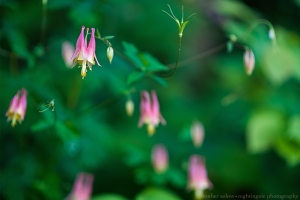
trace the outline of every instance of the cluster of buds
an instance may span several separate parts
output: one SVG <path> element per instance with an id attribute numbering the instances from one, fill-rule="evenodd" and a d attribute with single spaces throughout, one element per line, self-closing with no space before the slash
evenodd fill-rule
<path id="1" fill-rule="evenodd" d="M 194 121 L 192 125 L 191 124 L 190 132 L 193 143 L 195 147 L 200 147 L 202 145 L 204 138 L 204 128 L 202 123 L 198 121 Z"/>
<path id="2" fill-rule="evenodd" d="M 152 101 L 150 100 L 150 96 L 148 92 L 146 91 L 142 91 L 141 94 L 140 113 L 140 117 L 138 126 L 140 127 L 144 124 L 146 124 L 148 133 L 150 136 L 154 134 L 156 126 L 158 126 L 159 123 L 166 124 L 166 122 L 164 118 L 162 116 L 160 112 L 160 109 L 158 99 L 155 91 L 153 90 L 151 93 Z"/>
<path id="3" fill-rule="evenodd" d="M 165 172 L 167 170 L 168 166 L 168 153 L 164 145 L 160 144 L 156 144 L 158 145 L 153 146 L 152 151 L 152 164 L 155 171 L 160 174 Z"/>
<path id="4" fill-rule="evenodd" d="M 86 75 L 87 69 L 86 71 L 87 65 L 91 71 L 92 67 L 95 63 L 95 59 L 97 63 L 100 66 L 95 53 L 96 48 L 95 35 L 95 29 L 91 28 L 92 33 L 88 45 L 87 44 L 87 36 L 89 32 L 89 29 L 87 29 L 86 37 L 84 37 L 84 33 L 85 27 L 83 26 L 81 30 L 81 32 L 77 40 L 76 44 L 76 48 L 74 53 L 71 59 L 73 63 L 73 67 L 78 63 L 81 68 L 81 75 L 83 79 Z"/>
<path id="5" fill-rule="evenodd" d="M 77 176 L 77 177 L 73 186 L 73 188 L 71 192 L 67 198 L 65 199 L 70 200 L 89 200 L 91 196 L 92 191 L 92 187 L 94 178 L 93 175 L 85 173 L 79 173 Z"/>
<path id="6" fill-rule="evenodd" d="M 204 190 L 207 189 L 212 188 L 212 184 L 208 178 L 205 163 L 203 159 L 203 158 L 197 155 L 192 155 L 190 158 L 189 162 L 189 166 L 188 177 L 189 177 L 188 182 L 188 189 L 193 190 L 194 190 L 196 199 L 201 199 L 203 195 Z"/>
<path id="7" fill-rule="evenodd" d="M 26 89 L 22 88 L 24 89 L 19 90 L 17 93 L 13 98 L 10 103 L 9 109 L 7 110 L 6 115 L 8 117 L 8 121 L 12 121 L 12 127 L 14 127 L 17 121 L 20 123 L 23 121 L 25 116 L 27 104 L 27 93 Z"/>

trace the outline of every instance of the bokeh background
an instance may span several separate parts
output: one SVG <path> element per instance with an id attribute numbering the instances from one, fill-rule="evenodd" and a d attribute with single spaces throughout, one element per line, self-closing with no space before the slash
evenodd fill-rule
<path id="1" fill-rule="evenodd" d="M 0 198 L 9 200 L 64 199 L 70 192 L 77 173 L 86 172 L 94 174 L 93 199 L 103 200 L 106 193 L 106 200 L 141 199 L 193 199 L 193 193 L 186 189 L 188 162 L 190 155 L 197 154 L 205 157 L 208 175 L 214 187 L 205 194 L 225 195 L 252 194 L 300 194 L 300 64 L 300 0 L 270 0 L 260 1 L 242 0 L 162 0 L 158 1 L 138 0 L 51 0 L 47 2 L 26 0 L 0 0 L 0 58 L 1 80 L 0 119 L 1 133 Z M 80 75 L 80 69 L 67 67 L 62 57 L 62 43 L 69 40 L 74 47 L 82 25 L 97 28 L 102 36 L 116 36 L 110 40 L 115 50 L 115 55 L 111 65 L 106 58 L 106 45 L 97 39 L 96 54 L 102 67 L 94 66 L 83 81 Z M 161 72 L 154 70 L 144 74 L 126 58 L 136 57 L 132 44 L 142 54 L 150 55 L 146 62 L 155 65 L 173 67 L 176 59 L 178 44 L 178 32 L 176 23 L 161 10 L 169 11 L 167 5 L 171 6 L 175 15 L 181 20 L 181 8 L 183 4 L 185 17 L 196 12 L 196 17 L 188 23 L 183 34 L 179 67 L 175 75 L 169 79 L 160 78 L 171 71 Z M 145 126 L 138 129 L 140 90 L 156 90 L 163 115 L 167 122 L 166 126 L 159 125 L 154 135 L 149 138 Z M 5 115 L 12 97 L 23 87 L 28 91 L 26 116 L 23 122 L 12 128 Z M 169 153 L 169 170 L 163 174 L 155 174 L 151 164 L 151 146 L 161 143 L 165 145 Z M 201 148 L 195 148 L 190 137 L 190 126 L 195 119 L 201 121 L 205 128 L 205 138 Z M 245 74 L 243 63 L 244 45 L 253 50 L 256 62 L 252 77 Z M 275 27 L 276 41 L 268 37 L 269 25 L 259 23 L 244 37 L 239 37 L 260 19 L 267 19 Z M 136 108 L 132 117 L 126 116 L 125 103 L 129 98 L 133 100 Z M 41 112 L 43 105 L 54 99 L 56 110 Z M 230 52 L 230 35 L 234 35 L 238 38 Z M 119 56 L 117 50 L 128 57 Z"/>

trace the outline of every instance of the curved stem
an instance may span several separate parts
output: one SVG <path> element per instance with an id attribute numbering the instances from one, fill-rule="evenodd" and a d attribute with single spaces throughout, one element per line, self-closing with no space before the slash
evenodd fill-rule
<path id="1" fill-rule="evenodd" d="M 124 95 L 124 92 L 121 93 L 105 100 L 95 105 L 83 110 L 77 112 L 73 114 L 73 117 L 77 116 L 81 116 L 90 112 L 98 109 L 109 105 L 113 103 L 119 99 Z"/>
<path id="2" fill-rule="evenodd" d="M 181 44 L 182 38 L 180 35 L 179 38 L 178 47 L 177 56 L 174 69 L 170 75 L 166 76 L 161 76 L 164 78 L 172 78 L 174 75 L 178 67 L 179 57 L 180 59 L 181 48 Z M 171 67 L 170 69 L 172 69 Z"/>
<path id="3" fill-rule="evenodd" d="M 224 44 L 221 44 L 215 47 L 204 52 L 197 55 L 184 60 L 180 62 L 179 62 L 177 67 L 181 67 L 189 63 L 194 61 L 205 57 L 215 53 L 221 50 L 225 47 L 226 47 L 226 43 L 222 43 Z M 170 65 L 166 65 L 168 66 L 175 65 L 173 64 L 168 64 Z"/>

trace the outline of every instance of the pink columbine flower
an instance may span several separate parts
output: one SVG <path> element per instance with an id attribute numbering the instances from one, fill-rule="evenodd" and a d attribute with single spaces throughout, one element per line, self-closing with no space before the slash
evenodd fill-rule
<path id="1" fill-rule="evenodd" d="M 86 71 L 87 73 L 86 67 L 88 66 L 91 71 L 92 69 L 92 65 L 94 65 L 96 59 L 97 64 L 100 66 L 95 53 L 96 46 L 95 37 L 95 29 L 93 28 L 91 28 L 92 31 L 89 43 L 87 46 L 87 41 L 85 37 L 84 39 L 84 31 L 85 27 L 83 25 L 81 31 L 76 43 L 76 48 L 74 53 L 71 59 L 72 60 L 74 64 L 73 67 L 78 63 L 82 69 L 81 70 L 81 75 L 83 79 L 86 75 Z M 89 29 L 87 29 L 87 34 L 88 36 Z"/>
<path id="2" fill-rule="evenodd" d="M 70 68 L 71 67 L 73 67 L 73 61 L 71 59 L 75 51 L 74 47 L 73 46 L 69 41 L 66 41 L 62 43 L 62 56 L 66 66 Z"/>
<path id="3" fill-rule="evenodd" d="M 22 88 L 24 89 L 18 91 L 17 93 L 13 98 L 10 103 L 9 109 L 7 110 L 6 115 L 8 117 L 8 121 L 12 121 L 12 127 L 14 127 L 17 121 L 21 124 L 21 123 L 24 119 L 26 111 L 27 103 L 27 98 L 26 100 L 27 93 L 26 89 Z"/>
<path id="4" fill-rule="evenodd" d="M 77 177 L 73 186 L 73 188 L 71 192 L 67 198 L 67 200 L 89 200 L 92 192 L 92 187 L 94 178 L 93 175 L 85 173 L 79 173 L 77 176 Z"/>
<path id="5" fill-rule="evenodd" d="M 151 102 L 150 97 L 150 96 L 148 92 L 146 91 L 142 91 L 141 94 L 140 113 L 140 117 L 138 126 L 140 127 L 144 124 L 147 124 L 148 127 L 147 128 L 148 133 L 150 136 L 154 134 L 155 130 L 155 127 L 158 126 L 159 123 L 161 123 L 165 126 L 166 122 L 164 118 L 162 116 L 160 112 L 159 102 L 158 101 L 157 96 L 155 91 L 154 90 L 151 92 L 152 100 Z"/>
<path id="6" fill-rule="evenodd" d="M 244 66 L 246 73 L 246 74 L 250 76 L 252 73 L 254 69 L 255 63 L 255 58 L 252 50 L 247 48 L 245 51 L 244 56 Z"/>
<path id="7" fill-rule="evenodd" d="M 212 184 L 208 178 L 204 160 L 199 156 L 197 155 L 192 155 L 190 158 L 189 165 L 188 178 L 189 176 L 188 185 L 188 189 L 194 190 L 196 199 L 200 199 L 202 197 L 204 189 L 208 189 L 212 187 Z"/>
<path id="8" fill-rule="evenodd" d="M 200 147 L 202 145 L 204 138 L 204 128 L 202 123 L 198 121 L 194 121 L 192 125 L 191 124 L 190 132 L 193 143 L 195 147 Z"/>
<path id="9" fill-rule="evenodd" d="M 153 146 L 152 151 L 152 164 L 154 168 L 154 170 L 158 173 L 162 173 L 166 171 L 168 167 L 168 153 L 164 145 L 160 144 L 156 144 L 158 145 Z"/>

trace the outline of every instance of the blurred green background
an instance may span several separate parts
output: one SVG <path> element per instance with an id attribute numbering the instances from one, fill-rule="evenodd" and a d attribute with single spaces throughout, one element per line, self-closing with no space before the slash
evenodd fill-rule
<path id="1" fill-rule="evenodd" d="M 43 6 L 42 1 L 0 0 L 0 56 L 1 80 L 0 119 L 1 133 L 0 198 L 9 200 L 64 199 L 70 192 L 77 173 L 88 172 L 94 175 L 93 200 L 110 200 L 133 199 L 141 200 L 162 199 L 193 199 L 193 192 L 186 190 L 188 161 L 190 155 L 197 154 L 205 157 L 209 177 L 214 187 L 205 194 L 220 194 L 299 194 L 300 188 L 300 28 L 300 0 L 251 1 L 217 0 L 163 0 L 159 1 L 137 0 L 50 0 Z M 98 28 L 102 36 L 111 35 L 116 37 L 110 40 L 114 48 L 130 58 L 137 57 L 132 50 L 133 46 L 143 55 L 148 55 L 149 66 L 173 67 L 176 59 L 178 44 L 178 32 L 176 23 L 161 10 L 169 11 L 167 5 L 171 6 L 175 15 L 181 20 L 181 6 L 184 5 L 185 18 L 194 12 L 198 14 L 184 29 L 179 67 L 175 75 L 168 80 L 160 77 L 168 73 L 148 68 L 145 73 L 116 52 L 111 66 L 106 57 L 107 46 L 101 41 L 97 40 L 96 54 L 102 67 L 95 66 L 82 81 L 78 67 L 71 69 L 66 66 L 62 57 L 62 43 L 68 41 L 75 45 L 82 26 Z M 167 122 L 166 126 L 159 125 L 154 136 L 149 137 L 145 127 L 138 129 L 140 90 L 156 90 L 163 115 Z M 13 128 L 6 120 L 5 114 L 12 98 L 22 87 L 28 90 L 27 111 L 24 121 Z M 158 176 L 151 167 L 151 147 L 159 143 L 164 144 L 169 152 L 169 170 Z M 205 126 L 205 139 L 202 147 L 194 148 L 189 133 L 190 126 L 196 118 Z M 244 70 L 243 57 L 244 50 L 240 45 L 245 45 L 253 50 L 256 63 L 252 76 L 247 76 Z M 238 37 L 260 19 L 269 20 L 275 28 L 276 42 L 268 37 L 269 26 L 260 23 L 244 37 Z M 125 103 L 129 97 L 134 101 L 135 111 L 132 117 L 126 116 Z M 231 52 L 225 47 L 232 33 L 239 38 Z M 55 99 L 55 111 L 48 110 L 41 113 L 44 104 Z M 219 50 L 209 54 L 201 54 L 220 45 Z M 103 197 L 104 194 L 115 194 L 110 196 Z"/>

